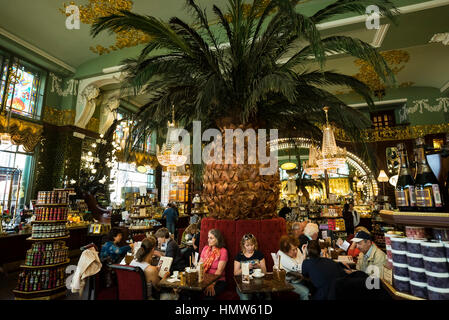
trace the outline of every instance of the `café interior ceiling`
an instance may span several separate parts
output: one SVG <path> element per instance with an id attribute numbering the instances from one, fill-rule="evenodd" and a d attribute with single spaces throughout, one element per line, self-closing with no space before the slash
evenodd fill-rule
<path id="1" fill-rule="evenodd" d="M 188 22 L 193 20 L 185 8 L 184 1 L 180 0 L 78 0 L 70 2 L 59 0 L 41 0 L 37 1 L 17 0 L 12 3 L 8 0 L 0 0 L 0 46 L 2 38 L 18 39 L 24 47 L 36 48 L 70 67 L 70 71 L 74 72 L 82 64 L 98 57 L 99 51 L 103 51 L 102 57 L 107 58 L 111 51 L 129 50 L 135 44 L 146 39 L 138 36 L 127 40 L 127 34 L 117 36 L 103 33 L 93 40 L 89 33 L 91 20 L 104 12 L 105 3 L 112 3 L 121 8 L 130 9 L 135 12 L 152 15 L 165 20 L 173 16 L 178 16 Z M 363 20 L 345 18 L 326 23 L 320 27 L 323 36 L 343 34 L 358 38 L 379 47 L 381 51 L 398 50 L 405 51 L 409 58 L 404 67 L 397 75 L 398 84 L 434 87 L 440 89 L 447 87 L 449 76 L 440 70 L 449 70 L 449 46 L 439 43 L 429 43 L 430 39 L 437 33 L 449 32 L 449 20 L 447 16 L 449 9 L 449 0 L 396 0 L 397 6 L 405 9 L 399 19 L 397 26 L 387 24 L 386 20 L 381 20 L 381 29 L 368 31 Z M 329 57 L 326 69 L 354 75 L 360 72 L 359 66 L 355 64 L 355 59 L 339 54 Z M 68 30 L 65 26 L 64 1 L 67 5 L 71 3 L 80 6 L 82 23 L 80 30 Z M 332 0 L 303 0 L 298 7 L 304 14 L 310 14 L 335 1 Z M 210 14 L 212 4 L 223 5 L 227 0 L 196 0 Z M 132 50 L 128 52 L 138 52 L 139 46 Z M 310 68 L 317 67 L 311 62 Z"/>

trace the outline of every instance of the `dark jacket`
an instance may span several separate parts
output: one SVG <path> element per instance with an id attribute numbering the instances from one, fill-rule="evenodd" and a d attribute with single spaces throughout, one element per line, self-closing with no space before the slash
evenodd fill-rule
<path id="1" fill-rule="evenodd" d="M 167 224 L 172 224 L 176 223 L 178 216 L 175 209 L 173 208 L 167 208 L 164 212 L 162 216 L 163 219 L 165 216 Z"/>
<path id="2" fill-rule="evenodd" d="M 303 261 L 302 268 L 302 274 L 310 279 L 313 285 L 317 289 L 313 296 L 313 300 L 322 300 L 335 299 L 335 293 L 334 289 L 336 280 L 345 276 L 346 274 L 341 266 L 337 263 L 330 259 L 324 258 L 318 257 L 320 258 L 310 258 Z"/>
<path id="3" fill-rule="evenodd" d="M 283 207 L 279 212 L 279 217 L 281 217 L 285 219 L 286 219 L 286 215 L 290 213 L 292 210 L 291 208 L 287 207 Z"/>
<path id="4" fill-rule="evenodd" d="M 343 218 L 345 222 L 345 230 L 348 235 L 350 234 L 354 234 L 354 220 L 352 212 L 348 210 L 343 210 Z"/>
<path id="5" fill-rule="evenodd" d="M 170 239 L 167 243 L 166 247 L 165 256 L 174 258 L 170 269 L 170 272 L 174 271 L 183 271 L 185 267 L 185 263 L 179 247 L 177 243 L 172 239 Z"/>

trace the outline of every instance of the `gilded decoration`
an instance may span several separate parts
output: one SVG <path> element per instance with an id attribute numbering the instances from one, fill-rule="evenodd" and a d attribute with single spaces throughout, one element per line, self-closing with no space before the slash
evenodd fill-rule
<path id="1" fill-rule="evenodd" d="M 27 152 L 32 152 L 37 144 L 41 139 L 43 130 L 43 126 L 35 123 L 25 121 L 21 119 L 14 118 L 10 118 L 8 123 L 8 118 L 4 115 L 0 115 L 0 133 L 10 133 L 12 143 L 16 145 L 23 145 L 24 150 Z"/>
<path id="2" fill-rule="evenodd" d="M 132 11 L 133 1 L 129 0 L 89 0 L 87 5 L 77 5 L 79 9 L 81 23 L 83 23 L 92 25 L 97 18 L 108 16 L 114 14 L 119 14 L 121 10 L 125 10 Z M 90 50 L 100 55 L 109 53 L 123 48 L 130 47 L 149 42 L 150 37 L 142 32 L 133 29 L 131 30 L 126 30 L 118 32 L 115 32 L 116 38 L 115 44 L 108 47 L 107 48 L 100 45 L 94 47 L 90 47 Z M 72 0 L 69 5 L 64 3 L 64 9 L 58 9 L 67 16 L 70 16 L 70 13 L 66 13 L 67 6 L 77 4 Z"/>
<path id="3" fill-rule="evenodd" d="M 363 139 L 367 142 L 389 141 L 402 140 L 415 139 L 421 136 L 432 134 L 436 134 L 449 132 L 449 123 L 444 123 L 446 124 L 428 125 L 404 126 L 396 127 L 387 127 L 380 130 L 376 129 L 367 129 L 362 132 Z M 345 131 L 339 128 L 334 128 L 335 135 L 337 140 L 341 141 L 350 142 L 350 138 L 346 135 Z"/>
<path id="4" fill-rule="evenodd" d="M 128 158 L 127 160 L 123 151 L 119 151 L 116 153 L 117 159 L 120 162 L 126 162 L 130 163 L 135 162 L 137 167 L 138 166 L 149 166 L 153 169 L 155 169 L 159 164 L 159 163 L 156 156 L 148 153 L 133 151 L 129 153 Z"/>
<path id="5" fill-rule="evenodd" d="M 60 110 L 47 106 L 44 109 L 42 121 L 47 123 L 58 126 L 69 126 L 74 125 L 76 112 L 73 110 Z M 98 132 L 99 128 L 99 119 L 92 117 L 88 123 L 86 129 L 93 132 Z"/>

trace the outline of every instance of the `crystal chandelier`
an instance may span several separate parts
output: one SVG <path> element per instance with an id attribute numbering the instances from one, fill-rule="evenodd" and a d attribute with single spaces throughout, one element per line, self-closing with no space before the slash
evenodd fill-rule
<path id="1" fill-rule="evenodd" d="M 174 105 L 172 108 L 172 122 L 168 122 L 168 129 L 166 142 L 160 149 L 157 145 L 157 159 L 161 165 L 167 167 L 167 171 L 171 172 L 175 172 L 178 167 L 184 165 L 187 160 L 187 157 L 181 153 L 174 151 L 176 150 L 180 150 L 179 146 L 180 146 L 179 142 L 171 139 L 171 133 L 176 129 L 175 125 L 174 114 Z"/>
<path id="2" fill-rule="evenodd" d="M 324 107 L 323 109 L 326 114 L 326 124 L 323 130 L 323 140 L 321 153 L 316 161 L 318 165 L 323 171 L 326 170 L 331 173 L 337 172 L 337 169 L 344 168 L 346 161 L 346 150 L 341 148 L 337 147 L 335 139 L 333 130 L 329 124 L 328 117 L 328 113 L 329 107 Z"/>
<path id="3" fill-rule="evenodd" d="M 309 149 L 309 157 L 308 161 L 304 163 L 303 167 L 306 174 L 310 175 L 314 179 L 318 178 L 318 176 L 324 173 L 324 170 L 319 167 L 316 162 L 319 154 L 319 149 L 316 145 L 311 145 Z"/>

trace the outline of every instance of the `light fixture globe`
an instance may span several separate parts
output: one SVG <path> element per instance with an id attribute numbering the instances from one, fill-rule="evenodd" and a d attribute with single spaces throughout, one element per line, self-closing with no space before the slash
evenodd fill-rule
<path id="1" fill-rule="evenodd" d="M 281 165 L 281 169 L 286 170 L 286 171 L 296 169 L 297 166 L 296 163 L 290 162 L 286 162 Z"/>

